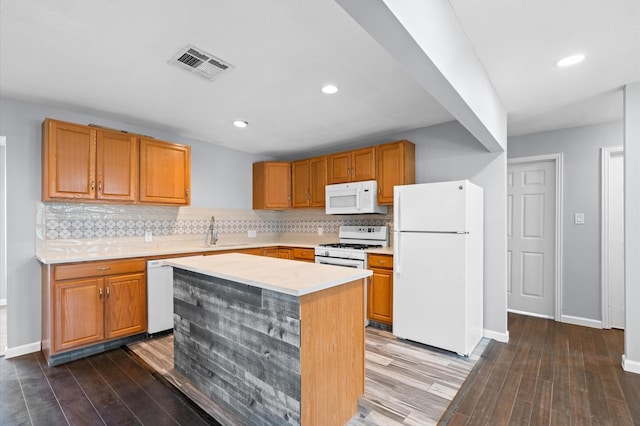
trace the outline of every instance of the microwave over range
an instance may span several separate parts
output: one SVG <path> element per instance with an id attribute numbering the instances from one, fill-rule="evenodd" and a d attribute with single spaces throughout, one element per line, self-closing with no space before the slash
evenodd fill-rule
<path id="1" fill-rule="evenodd" d="M 377 200 L 377 181 L 371 180 L 369 181 L 364 181 L 330 185 L 326 185 L 326 214 L 368 214 L 370 213 L 387 214 L 387 206 L 379 206 Z"/>

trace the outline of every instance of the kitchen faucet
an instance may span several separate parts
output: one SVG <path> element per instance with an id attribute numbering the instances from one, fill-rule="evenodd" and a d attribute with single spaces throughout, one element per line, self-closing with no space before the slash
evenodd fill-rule
<path id="1" fill-rule="evenodd" d="M 209 225 L 207 234 L 205 236 L 205 245 L 215 245 L 218 239 L 217 231 L 215 227 L 215 217 L 211 215 L 211 220 Z"/>

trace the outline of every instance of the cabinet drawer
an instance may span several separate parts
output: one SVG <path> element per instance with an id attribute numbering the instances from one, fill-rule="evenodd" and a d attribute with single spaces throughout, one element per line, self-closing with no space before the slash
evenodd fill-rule
<path id="1" fill-rule="evenodd" d="M 101 276 L 138 272 L 145 272 L 146 263 L 144 259 L 130 259 L 126 260 L 86 262 L 74 264 L 54 265 L 54 280 L 57 281 L 78 278 Z"/>
<path id="2" fill-rule="evenodd" d="M 393 256 L 389 255 L 373 254 L 368 254 L 368 268 L 378 268 L 393 269 Z"/>
<path id="3" fill-rule="evenodd" d="M 315 252 L 313 248 L 293 248 L 293 258 L 295 259 L 299 259 L 314 260 L 315 258 Z"/>

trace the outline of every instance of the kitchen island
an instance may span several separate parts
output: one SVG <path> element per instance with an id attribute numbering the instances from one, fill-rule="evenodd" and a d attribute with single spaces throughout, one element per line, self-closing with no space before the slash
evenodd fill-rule
<path id="1" fill-rule="evenodd" d="M 371 276 L 371 271 L 241 254 L 226 254 L 214 256 L 198 256 L 164 260 L 174 269 L 174 367 L 211 399 L 237 417 L 240 424 L 344 425 L 357 411 L 357 401 L 364 391 L 364 278 Z"/>

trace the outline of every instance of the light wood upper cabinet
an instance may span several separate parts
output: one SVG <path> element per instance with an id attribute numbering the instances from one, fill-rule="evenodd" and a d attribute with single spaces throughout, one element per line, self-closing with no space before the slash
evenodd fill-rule
<path id="1" fill-rule="evenodd" d="M 96 199 L 127 202 L 133 202 L 137 199 L 138 165 L 138 149 L 137 136 L 124 133 L 97 130 L 97 137 L 96 173 L 97 185 Z"/>
<path id="2" fill-rule="evenodd" d="M 141 137 L 140 142 L 140 187 L 139 202 L 147 204 L 176 205 L 189 205 L 191 193 L 190 186 L 190 157 L 191 151 L 190 146 Z"/>
<path id="3" fill-rule="evenodd" d="M 136 198 L 138 157 L 137 152 L 137 136 L 125 133 L 112 131 L 55 120 L 46 119 L 43 125 L 43 168 L 42 199 L 46 201 L 58 199 L 69 199 L 85 201 L 115 201 L 127 203 L 135 202 Z"/>
<path id="4" fill-rule="evenodd" d="M 292 205 L 294 208 L 305 207 L 321 207 L 325 206 L 325 187 L 327 183 L 327 156 L 316 157 L 292 162 L 292 192 L 293 196 Z"/>
<path id="5" fill-rule="evenodd" d="M 378 192 L 378 204 L 383 205 L 392 205 L 394 197 L 394 186 L 399 185 L 415 184 L 415 146 L 412 142 L 405 140 L 389 143 L 377 146 L 377 170 Z"/>
<path id="6" fill-rule="evenodd" d="M 59 120 L 45 119 L 43 126 L 43 150 L 42 201 L 67 200 L 152 204 L 161 205 L 190 205 L 190 146 L 171 143 L 113 130 L 64 122 Z"/>
<path id="7" fill-rule="evenodd" d="M 340 153 L 327 155 L 327 166 L 328 172 L 327 183 L 332 184 L 359 181 L 372 180 L 376 179 L 376 147 L 369 147 Z"/>
<path id="8" fill-rule="evenodd" d="M 286 209 L 291 208 L 291 163 L 287 162 L 259 162 L 253 164 L 253 209 L 273 209 L 277 210 Z"/>

